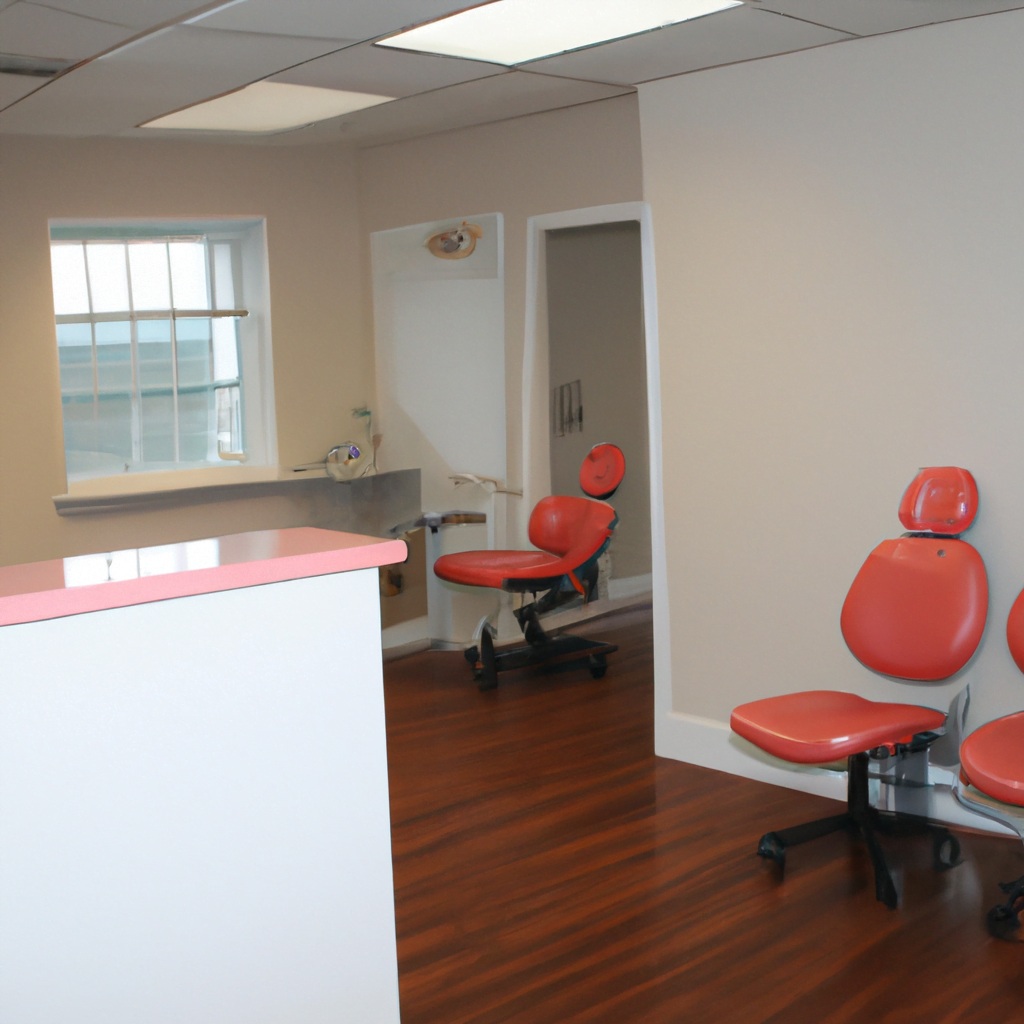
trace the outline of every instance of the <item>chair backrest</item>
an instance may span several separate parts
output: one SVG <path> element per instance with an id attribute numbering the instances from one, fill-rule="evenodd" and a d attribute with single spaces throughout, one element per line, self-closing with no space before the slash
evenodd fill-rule
<path id="1" fill-rule="evenodd" d="M 1024 590 L 1022 590 L 1012 606 L 1007 620 L 1006 629 L 1008 645 L 1014 661 L 1019 669 L 1024 673 Z"/>
<path id="2" fill-rule="evenodd" d="M 580 486 L 586 495 L 601 500 L 607 500 L 613 495 L 624 478 L 625 470 L 625 461 L 624 454 L 618 446 L 606 442 L 594 445 L 584 458 L 580 471 Z"/>
<path id="3" fill-rule="evenodd" d="M 955 466 L 923 469 L 907 489 L 900 504 L 900 519 L 914 534 L 882 542 L 869 555 L 850 588 L 841 615 L 841 630 L 851 652 L 870 669 L 895 677 L 925 681 L 944 680 L 961 669 L 973 655 L 983 634 L 988 604 L 987 579 L 983 562 L 977 550 L 956 536 L 972 524 L 977 510 L 977 488 L 970 473 Z"/>
<path id="4" fill-rule="evenodd" d="M 618 520 L 614 509 L 605 503 L 582 497 L 556 495 L 545 498 L 538 502 L 531 515 L 528 530 L 530 542 L 537 548 L 560 557 L 572 556 L 573 567 L 581 565 L 598 552 L 608 541 Z"/>

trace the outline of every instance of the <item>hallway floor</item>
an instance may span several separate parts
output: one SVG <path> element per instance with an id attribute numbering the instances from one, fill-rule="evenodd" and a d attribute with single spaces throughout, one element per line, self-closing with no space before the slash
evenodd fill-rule
<path id="1" fill-rule="evenodd" d="M 480 694 L 460 653 L 426 652 L 385 665 L 402 1024 L 566 1024 L 570 1022 L 736 1024 L 982 1024 L 1024 1021 L 1024 943 L 996 942 L 984 931 L 984 912 L 1000 898 L 995 882 L 1024 874 L 1024 852 L 1017 841 L 962 833 L 963 863 L 947 874 L 932 872 L 928 840 L 884 841 L 893 867 L 903 871 L 903 904 L 893 913 L 875 901 L 867 852 L 839 833 L 791 852 L 785 882 L 753 853 L 761 833 L 837 811 L 835 802 L 653 756 L 651 611 L 641 608 L 577 629 L 621 644 L 604 679 L 595 682 L 585 669 L 503 675 L 498 691 Z"/>

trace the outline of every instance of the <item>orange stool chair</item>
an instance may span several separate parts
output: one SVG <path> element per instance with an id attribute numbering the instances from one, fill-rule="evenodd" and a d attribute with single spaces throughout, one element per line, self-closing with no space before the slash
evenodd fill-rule
<path id="1" fill-rule="evenodd" d="M 596 588 L 598 575 L 597 560 L 608 546 L 618 519 L 614 509 L 604 501 L 612 496 L 626 473 L 623 452 L 613 444 L 598 444 L 588 453 L 581 468 L 580 483 L 588 498 L 557 495 L 544 498 L 533 508 L 528 527 L 529 538 L 539 551 L 484 550 L 446 554 L 436 560 L 433 571 L 439 578 L 453 583 L 533 594 L 533 600 L 514 611 L 528 643 L 495 653 L 490 625 L 483 628 L 479 648 L 473 646 L 465 652 L 482 691 L 497 687 L 497 672 L 556 662 L 587 661 L 593 678 L 601 678 L 607 670 L 607 655 L 617 650 L 617 645 L 567 635 L 549 636 L 540 624 L 539 616 L 579 596 L 587 603 Z"/>
<path id="2" fill-rule="evenodd" d="M 979 496 L 971 473 L 955 467 L 923 469 L 906 490 L 899 508 L 900 521 L 910 532 L 877 545 L 857 574 L 842 608 L 841 629 L 848 647 L 861 663 L 878 673 L 917 681 L 938 681 L 956 674 L 974 654 L 984 630 L 988 600 L 987 576 L 978 551 L 958 538 L 974 521 Z M 847 812 L 762 836 L 756 853 L 785 867 L 786 849 L 843 829 L 863 838 L 874 866 L 876 899 L 895 909 L 898 894 L 877 836 L 929 832 L 933 837 L 933 862 L 938 871 L 958 863 L 959 842 L 948 830 L 914 815 L 879 810 L 870 806 L 868 794 L 869 762 L 923 751 L 944 732 L 945 713 L 927 707 L 871 701 L 849 693 L 819 690 L 767 698 L 735 708 L 730 726 L 739 735 L 776 757 L 798 764 L 820 764 L 846 757 L 848 774 Z"/>
<path id="3" fill-rule="evenodd" d="M 1024 840 L 1024 712 L 1018 712 L 987 723 L 970 734 L 962 743 L 960 752 L 961 770 L 953 788 L 955 799 L 970 811 L 998 821 L 1010 827 Z M 999 884 L 1008 899 L 988 911 L 987 920 L 990 934 L 1005 939 L 1020 926 L 1019 913 L 1024 907 L 1024 876 L 1012 882 Z M 1017 667 L 1024 673 L 1024 590 L 1011 608 L 1006 627 L 1008 644 Z"/>

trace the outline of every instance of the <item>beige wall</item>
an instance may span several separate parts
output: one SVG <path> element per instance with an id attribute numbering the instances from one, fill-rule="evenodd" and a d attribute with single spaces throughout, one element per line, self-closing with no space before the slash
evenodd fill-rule
<path id="1" fill-rule="evenodd" d="M 266 216 L 279 456 L 284 467 L 314 460 L 351 432 L 351 408 L 373 401 L 372 350 L 364 298 L 364 237 L 359 230 L 353 158 L 339 147 L 265 147 L 110 140 L 61 140 L 6 136 L 0 139 L 0 564 L 285 524 L 294 512 L 286 499 L 202 506 L 185 510 L 62 519 L 56 515 L 50 496 L 65 493 L 60 397 L 48 255 L 48 218 Z"/>
<path id="2" fill-rule="evenodd" d="M 504 214 L 506 381 L 508 477 L 512 487 L 522 486 L 522 371 L 526 280 L 526 219 L 533 215 L 640 199 L 642 187 L 639 129 L 636 97 L 629 96 L 372 149 L 357 156 L 364 230 L 369 232 L 469 215 L 497 212 Z M 510 539 L 516 537 L 517 508 L 510 504 Z M 546 447 L 546 433 L 539 440 Z"/>
<path id="3" fill-rule="evenodd" d="M 646 199 L 652 204 L 658 275 L 667 539 L 672 650 L 672 707 L 678 712 L 723 721 L 740 701 L 806 688 L 842 688 L 873 698 L 926 702 L 942 708 L 969 681 L 973 693 L 968 727 L 1024 705 L 1024 679 L 1009 659 L 1004 632 L 1007 613 L 1024 580 L 1024 137 L 1020 129 L 1020 55 L 1024 47 L 1024 11 L 920 29 L 679 77 L 640 88 Z M 992 589 L 988 630 L 978 656 L 958 678 L 940 687 L 882 679 L 858 664 L 843 645 L 838 618 L 847 588 L 873 545 L 902 531 L 896 512 L 901 493 L 920 466 L 963 465 L 975 473 L 981 493 L 981 513 L 967 538 L 984 556 Z"/>

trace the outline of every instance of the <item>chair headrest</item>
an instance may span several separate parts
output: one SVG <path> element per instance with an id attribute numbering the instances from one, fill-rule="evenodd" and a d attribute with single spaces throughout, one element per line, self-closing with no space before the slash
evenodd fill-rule
<path id="1" fill-rule="evenodd" d="M 899 507 L 899 519 L 909 531 L 942 534 L 959 534 L 969 528 L 975 517 L 978 505 L 978 489 L 970 471 L 956 467 L 929 467 L 921 470 L 905 491 Z"/>
<path id="2" fill-rule="evenodd" d="M 620 447 L 610 443 L 601 443 L 594 446 L 584 458 L 580 472 L 580 487 L 588 495 L 601 501 L 611 497 L 621 483 L 625 473 L 625 459 Z"/>

